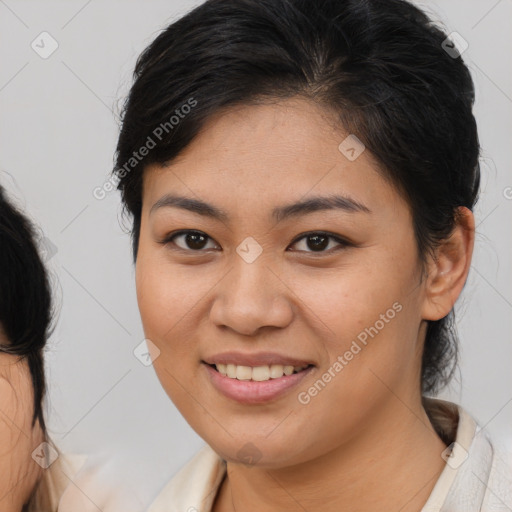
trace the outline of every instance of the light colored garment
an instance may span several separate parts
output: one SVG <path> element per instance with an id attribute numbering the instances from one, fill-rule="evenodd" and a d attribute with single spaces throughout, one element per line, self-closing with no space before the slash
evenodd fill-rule
<path id="1" fill-rule="evenodd" d="M 104 454 L 97 454 L 90 456 L 79 454 L 64 454 L 59 451 L 59 456 L 44 472 L 33 497 L 25 511 L 27 512 L 141 512 L 145 508 L 138 498 L 133 485 L 129 486 L 123 480 L 123 472 L 117 463 L 115 457 Z"/>
<path id="2" fill-rule="evenodd" d="M 64 493 L 85 463 L 87 459 L 86 455 L 70 454 L 64 454 L 59 452 L 58 457 L 50 466 L 43 470 L 43 473 L 33 497 L 30 502 L 26 512 L 57 512 L 61 498 Z"/>
<path id="3" fill-rule="evenodd" d="M 512 467 L 511 454 L 496 449 L 488 435 L 462 407 L 447 401 L 424 397 L 424 406 L 437 431 L 442 433 L 442 438 L 454 441 L 448 447 L 443 457 L 447 462 L 421 512 L 512 512 Z M 151 505 L 147 512 L 210 512 L 218 490 L 226 472 L 226 463 L 209 446 L 205 446 L 187 465 L 183 467 L 163 489 Z"/>

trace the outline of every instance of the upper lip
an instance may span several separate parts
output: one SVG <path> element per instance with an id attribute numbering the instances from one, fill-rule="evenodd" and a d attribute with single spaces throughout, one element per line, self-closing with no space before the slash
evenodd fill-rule
<path id="1" fill-rule="evenodd" d="M 258 366 L 272 365 L 295 366 L 293 367 L 307 366 L 313 364 L 313 362 L 271 352 L 263 352 L 250 354 L 239 352 L 223 352 L 203 359 L 204 362 L 208 364 L 231 364 L 243 366 L 257 367 Z"/>

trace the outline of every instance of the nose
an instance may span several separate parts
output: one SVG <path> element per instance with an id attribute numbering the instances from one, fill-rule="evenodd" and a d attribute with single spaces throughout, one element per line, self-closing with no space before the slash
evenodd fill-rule
<path id="1" fill-rule="evenodd" d="M 270 268 L 262 258 L 249 264 L 239 257 L 233 268 L 218 285 L 217 293 L 210 312 L 210 320 L 219 327 L 226 327 L 240 334 L 254 336 L 260 329 L 272 327 L 283 328 L 291 323 L 293 316 L 293 310 L 289 295 L 290 291 L 286 284 L 276 271 Z"/>

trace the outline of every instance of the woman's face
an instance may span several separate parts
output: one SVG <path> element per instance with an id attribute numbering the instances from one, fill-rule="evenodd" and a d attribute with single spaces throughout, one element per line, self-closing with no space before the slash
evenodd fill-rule
<path id="1" fill-rule="evenodd" d="M 21 510 L 23 506 L 28 500 L 42 474 L 42 468 L 31 455 L 44 440 L 44 435 L 38 421 L 33 428 L 32 421 L 34 402 L 32 381 L 27 360 L 11 354 L 0 353 L 0 476 L 0 510 L 8 512 Z M 2 341 L 2 333 L 0 328 L 0 341 Z"/>
<path id="2" fill-rule="evenodd" d="M 339 148 L 348 135 L 336 127 L 326 111 L 306 100 L 294 99 L 271 105 L 247 106 L 231 109 L 213 119 L 171 166 L 149 165 L 144 173 L 142 219 L 136 271 L 137 297 L 146 336 L 153 354 L 155 370 L 165 390 L 193 429 L 226 460 L 257 463 L 264 467 L 282 467 L 312 459 L 377 428 L 384 412 L 402 401 L 419 397 L 425 298 L 410 209 L 394 187 L 378 173 L 370 155 L 350 138 Z M 311 204 L 309 208 L 301 203 L 332 197 L 331 207 Z M 199 208 L 190 201 L 200 201 L 210 206 Z M 178 205 L 170 196 L 187 198 Z"/>

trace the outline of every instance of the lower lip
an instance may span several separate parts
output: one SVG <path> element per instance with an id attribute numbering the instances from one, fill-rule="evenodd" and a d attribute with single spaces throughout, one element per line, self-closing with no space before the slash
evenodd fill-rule
<path id="1" fill-rule="evenodd" d="M 297 373 L 266 381 L 239 380 L 224 376 L 207 364 L 203 363 L 214 387 L 225 396 L 240 403 L 247 404 L 263 404 L 280 397 L 298 385 L 307 374 L 314 368 L 310 367 Z"/>

